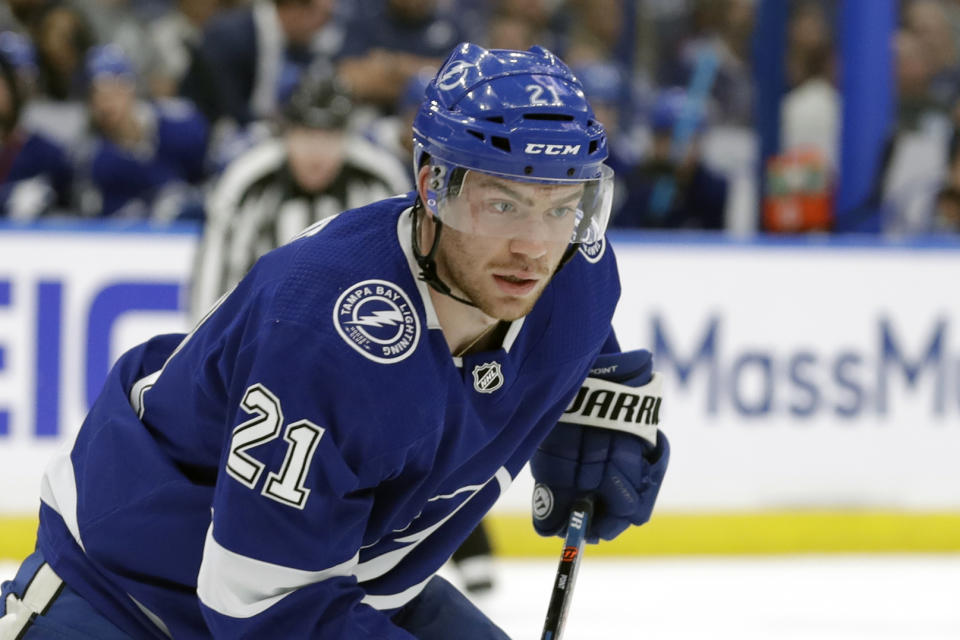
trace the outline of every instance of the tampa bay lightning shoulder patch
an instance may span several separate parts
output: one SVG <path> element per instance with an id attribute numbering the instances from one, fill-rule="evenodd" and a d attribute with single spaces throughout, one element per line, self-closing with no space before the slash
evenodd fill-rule
<path id="1" fill-rule="evenodd" d="M 600 239 L 591 243 L 582 243 L 579 248 L 580 252 L 587 261 L 594 264 L 600 261 L 605 253 L 606 243 L 605 237 L 601 236 Z"/>
<path id="2" fill-rule="evenodd" d="M 414 352 L 420 337 L 420 320 L 407 294 L 395 284 L 384 280 L 372 279 L 359 282 L 349 287 L 341 294 L 333 308 L 333 322 L 338 333 L 349 345 L 366 358 L 379 363 L 390 364 L 401 361 Z"/>

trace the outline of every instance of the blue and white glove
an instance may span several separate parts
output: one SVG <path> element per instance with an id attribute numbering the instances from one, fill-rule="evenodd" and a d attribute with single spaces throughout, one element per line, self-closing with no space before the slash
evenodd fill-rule
<path id="1" fill-rule="evenodd" d="M 595 515 L 588 528 L 586 541 L 595 543 L 600 539 L 611 540 L 631 525 L 641 525 L 649 520 L 669 459 L 669 442 L 657 428 L 661 402 L 659 378 L 654 374 L 651 352 L 644 350 L 599 355 L 577 395 L 556 426 L 540 445 L 530 462 L 533 476 L 537 483 L 533 495 L 533 520 L 535 529 L 542 536 L 564 535 L 570 508 L 577 497 L 589 494 L 595 495 Z"/>

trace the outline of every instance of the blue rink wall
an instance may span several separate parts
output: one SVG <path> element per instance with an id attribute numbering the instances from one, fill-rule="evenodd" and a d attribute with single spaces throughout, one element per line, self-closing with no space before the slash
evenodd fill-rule
<path id="1" fill-rule="evenodd" d="M 940 238 L 887 241 L 862 236 L 739 239 L 693 234 L 637 234 L 621 232 L 610 235 L 620 266 L 624 292 L 614 323 L 623 347 L 650 347 L 665 381 L 662 426 L 672 440 L 673 458 L 653 522 L 591 553 L 628 554 L 687 553 L 774 553 L 804 551 L 960 551 L 960 464 L 960 324 L 960 241 Z M 158 229 L 139 223 L 110 224 L 86 222 L 0 227 L 0 557 L 19 558 L 32 547 L 40 479 L 48 457 L 71 440 L 111 363 L 124 349 L 156 333 L 189 330 L 184 304 L 198 237 L 195 226 Z M 523 474 L 498 504 L 489 521 L 499 550 L 508 555 L 554 555 L 558 542 L 537 539 L 528 523 L 529 475 Z"/>

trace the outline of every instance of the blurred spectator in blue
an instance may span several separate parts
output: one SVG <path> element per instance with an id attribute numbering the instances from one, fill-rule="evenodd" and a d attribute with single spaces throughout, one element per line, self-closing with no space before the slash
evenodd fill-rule
<path id="1" fill-rule="evenodd" d="M 253 4 L 214 15 L 206 25 L 200 49 L 180 87 L 180 93 L 194 102 L 213 123 L 225 117 L 242 126 L 252 121 L 276 116 L 301 74 L 317 53 L 312 46 L 320 30 L 329 23 L 333 15 L 334 0 L 256 0 Z"/>
<path id="2" fill-rule="evenodd" d="M 390 152 L 396 159 L 398 164 L 405 168 L 410 167 L 413 154 L 413 138 L 411 133 L 413 121 L 424 99 L 426 89 L 434 74 L 428 71 L 423 71 L 411 77 L 395 106 L 394 114 L 376 118 L 363 127 L 367 138 L 380 148 Z M 414 176 L 411 168 L 408 172 L 408 190 L 414 187 Z"/>
<path id="3" fill-rule="evenodd" d="M 404 90 L 410 78 L 425 68 L 436 69 L 452 48 L 465 39 L 465 31 L 452 13 L 440 9 L 437 0 L 374 0 L 357 5 L 345 22 L 343 47 L 338 60 L 338 73 L 341 80 L 356 99 L 377 104 L 385 111 L 390 111 Z"/>
<path id="4" fill-rule="evenodd" d="M 706 119 L 702 106 L 689 100 L 683 88 L 673 88 L 664 91 L 656 98 L 649 120 L 652 137 L 649 153 L 637 167 L 623 176 L 626 187 L 626 199 L 610 223 L 618 227 L 672 229 L 723 229 L 725 221 L 725 209 L 728 189 L 727 180 L 704 165 L 700 153 L 699 137 L 706 125 Z M 677 133 L 688 128 L 694 134 L 684 141 Z"/>
<path id="5" fill-rule="evenodd" d="M 720 62 L 711 94 L 716 102 L 716 117 L 719 123 L 749 126 L 753 124 L 753 81 L 750 65 L 750 48 L 755 6 L 754 0 L 694 0 L 688 34 L 674 43 L 664 43 L 666 50 L 660 61 L 657 81 L 660 86 L 677 86 L 686 85 L 702 57 L 699 52 L 705 47 L 712 48 Z"/>
<path id="6" fill-rule="evenodd" d="M 153 97 L 172 97 L 179 94 L 181 84 L 199 51 L 205 26 L 221 7 L 221 0 L 176 0 L 167 12 L 149 24 L 150 56 L 146 70 L 148 90 Z"/>
<path id="7" fill-rule="evenodd" d="M 25 97 L 14 66 L 8 60 L 5 54 L 0 53 L 0 216 L 18 219 L 31 219 L 54 210 L 68 208 L 70 201 L 73 172 L 66 150 L 41 134 L 28 132 L 19 126 L 20 115 Z"/>
<path id="8" fill-rule="evenodd" d="M 140 101 L 137 96 L 136 81 L 131 62 L 115 44 L 92 48 L 86 62 L 89 90 L 88 103 L 94 138 L 90 152 L 88 173 L 89 187 L 82 200 L 84 212 L 93 215 L 144 218 L 166 221 L 178 218 L 200 218 L 200 195 L 195 188 L 204 178 L 208 128 L 204 117 L 184 100 Z"/>
<path id="9" fill-rule="evenodd" d="M 583 84 L 585 93 L 591 104 L 597 118 L 604 126 L 607 132 L 609 155 L 606 163 L 614 170 L 616 183 L 613 206 L 614 216 L 625 203 L 627 190 L 625 179 L 638 164 L 646 147 L 649 143 L 647 131 L 621 115 L 633 113 L 632 107 L 633 99 L 631 86 L 621 66 L 610 62 L 595 62 L 571 66 L 573 71 Z"/>
<path id="10" fill-rule="evenodd" d="M 411 180 L 408 169 L 349 127 L 354 103 L 335 78 L 334 70 L 318 63 L 306 72 L 284 110 L 280 134 L 255 146 L 229 165 L 217 182 L 208 199 L 206 224 L 193 280 L 192 308 L 197 318 L 222 294 L 238 282 L 261 255 L 288 241 L 310 224 L 336 214 L 407 190 Z"/>

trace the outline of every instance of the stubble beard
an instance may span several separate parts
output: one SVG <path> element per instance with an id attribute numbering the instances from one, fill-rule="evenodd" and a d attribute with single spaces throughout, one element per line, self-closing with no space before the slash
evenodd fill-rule
<path id="1" fill-rule="evenodd" d="M 499 292 L 491 278 L 491 270 L 488 264 L 482 265 L 482 269 L 477 269 L 480 265 L 467 264 L 470 255 L 460 238 L 450 237 L 454 234 L 447 233 L 441 240 L 441 249 L 437 254 L 436 260 L 440 272 L 445 274 L 447 283 L 453 290 L 472 302 L 486 315 L 503 321 L 512 322 L 530 313 L 549 282 L 554 270 L 541 262 L 519 260 L 505 263 L 493 262 L 494 271 L 500 267 L 507 269 L 525 267 L 538 274 L 540 279 L 535 290 L 523 297 L 510 297 Z M 467 258 L 458 261 L 448 259 L 451 254 Z"/>

